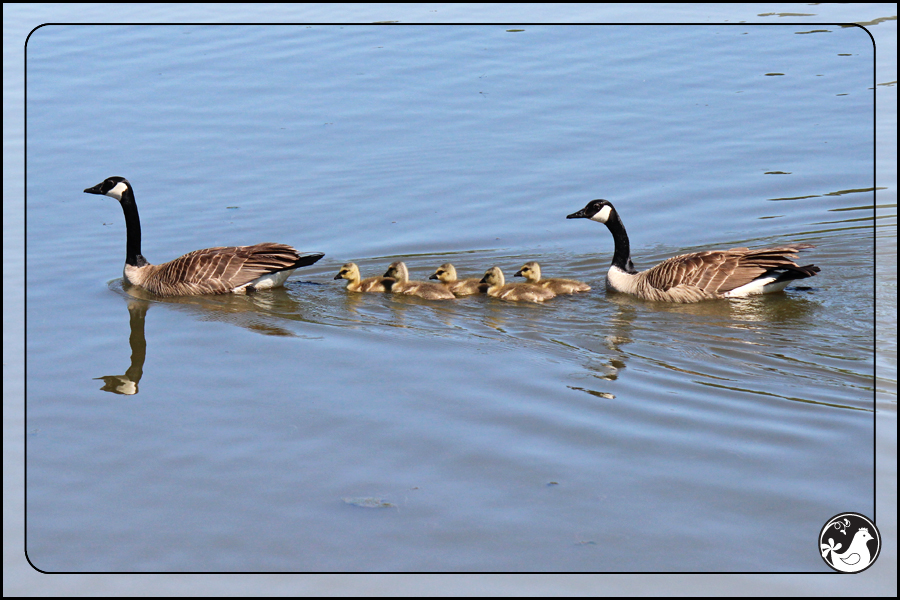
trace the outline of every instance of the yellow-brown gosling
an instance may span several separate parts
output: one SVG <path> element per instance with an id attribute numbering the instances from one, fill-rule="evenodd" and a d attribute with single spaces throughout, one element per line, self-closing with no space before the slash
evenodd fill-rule
<path id="1" fill-rule="evenodd" d="M 488 286 L 486 283 L 482 283 L 479 278 L 469 278 L 461 280 L 457 279 L 457 273 L 455 267 L 450 263 L 444 263 L 428 278 L 438 280 L 451 292 L 458 296 L 463 296 L 481 293 L 486 293 Z"/>
<path id="2" fill-rule="evenodd" d="M 193 251 L 169 262 L 157 265 L 150 264 L 141 253 L 141 226 L 132 186 L 126 178 L 115 176 L 83 191 L 87 193 L 108 196 L 118 200 L 124 212 L 127 236 L 125 264 L 123 274 L 126 281 L 160 296 L 177 296 L 230 293 L 240 293 L 282 286 L 295 269 L 312 264 L 324 257 L 323 253 L 300 253 L 288 244 L 264 243 L 249 246 L 227 247 L 216 247 Z"/>
<path id="3" fill-rule="evenodd" d="M 487 295 L 508 301 L 542 302 L 553 298 L 557 295 L 551 290 L 531 283 L 516 283 L 506 284 L 503 272 L 495 266 L 487 270 L 481 282 L 489 285 Z"/>
<path id="4" fill-rule="evenodd" d="M 642 272 L 636 270 L 631 260 L 629 239 L 619 214 L 609 201 L 601 199 L 591 201 L 581 210 L 567 216 L 568 219 L 586 218 L 606 225 L 614 239 L 614 254 L 606 279 L 607 289 L 633 295 L 643 299 L 657 301 L 690 303 L 708 299 L 742 297 L 781 291 L 793 281 L 815 276 L 821 269 L 814 265 L 800 266 L 794 262 L 798 251 L 814 247 L 808 244 L 800 244 L 752 250 L 744 247 L 721 250 L 704 251 L 676 256 Z"/>
<path id="5" fill-rule="evenodd" d="M 348 281 L 346 289 L 352 292 L 390 292 L 395 283 L 395 279 L 387 277 L 372 277 L 362 280 L 358 266 L 354 263 L 350 262 L 342 266 L 339 272 L 334 278 L 335 280 L 343 278 Z"/>
<path id="6" fill-rule="evenodd" d="M 434 283 L 414 281 L 409 281 L 408 270 L 404 262 L 399 261 L 391 264 L 383 276 L 396 279 L 392 292 L 401 294 L 412 295 L 432 300 L 449 299 L 455 299 L 454 295 L 442 285 Z"/>
<path id="7" fill-rule="evenodd" d="M 515 273 L 515 276 L 520 276 L 525 278 L 527 282 L 547 288 L 558 294 L 571 294 L 579 292 L 588 292 L 591 288 L 586 284 L 576 280 L 555 278 L 541 279 L 541 266 L 536 261 L 529 261 L 523 265 L 519 271 Z"/>

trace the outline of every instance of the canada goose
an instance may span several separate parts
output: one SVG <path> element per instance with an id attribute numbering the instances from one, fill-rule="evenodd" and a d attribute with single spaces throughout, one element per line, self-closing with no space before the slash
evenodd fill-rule
<path id="1" fill-rule="evenodd" d="M 339 272 L 334 278 L 336 280 L 342 278 L 348 280 L 346 287 L 347 291 L 358 292 L 390 292 L 396 280 L 388 277 L 372 277 L 362 280 L 358 266 L 354 263 L 350 262 L 342 266 Z"/>
<path id="2" fill-rule="evenodd" d="M 444 263 L 428 278 L 439 280 L 449 291 L 458 296 L 463 296 L 487 292 L 488 285 L 475 278 L 471 278 L 460 280 L 457 277 L 457 273 L 455 267 L 450 263 Z"/>
<path id="3" fill-rule="evenodd" d="M 529 283 L 536 284 L 551 290 L 557 294 L 571 294 L 579 292 L 585 292 L 591 289 L 587 284 L 575 280 L 554 278 L 544 279 L 541 278 L 541 269 L 539 264 L 533 260 L 524 264 L 521 268 L 515 275 L 524 277 Z"/>
<path id="4" fill-rule="evenodd" d="M 391 264 L 383 277 L 391 277 L 397 280 L 393 287 L 392 292 L 408 295 L 413 295 L 428 299 L 436 300 L 441 299 L 455 299 L 454 295 L 442 285 L 433 283 L 413 281 L 409 281 L 408 269 L 404 263 L 399 261 Z"/>
<path id="5" fill-rule="evenodd" d="M 799 250 L 814 247 L 808 244 L 796 244 L 788 246 L 752 250 L 744 247 L 721 250 L 713 250 L 681 255 L 669 259 L 645 271 L 637 272 L 632 263 L 628 237 L 621 219 L 613 205 L 606 200 L 596 199 L 566 218 L 586 218 L 605 224 L 613 236 L 615 247 L 613 258 L 606 280 L 608 289 L 633 295 L 648 300 L 689 303 L 707 299 L 748 296 L 781 291 L 793 280 L 814 276 L 820 269 L 816 265 L 799 266 L 793 260 Z"/>
<path id="6" fill-rule="evenodd" d="M 163 264 L 153 266 L 141 255 L 141 230 L 139 216 L 131 185 L 124 177 L 111 177 L 83 192 L 109 196 L 119 201 L 124 212 L 127 234 L 126 257 L 123 275 L 128 282 L 161 296 L 216 294 L 280 287 L 296 268 L 313 264 L 323 257 L 323 253 L 300 254 L 291 246 L 274 243 L 263 243 L 251 246 L 219 247 L 197 250 Z"/>
<path id="7" fill-rule="evenodd" d="M 509 301 L 517 301 L 540 302 L 554 298 L 556 294 L 551 290 L 532 283 L 518 283 L 506 284 L 504 275 L 498 267 L 494 266 L 487 270 L 481 282 L 489 285 L 487 292 L 490 296 Z"/>

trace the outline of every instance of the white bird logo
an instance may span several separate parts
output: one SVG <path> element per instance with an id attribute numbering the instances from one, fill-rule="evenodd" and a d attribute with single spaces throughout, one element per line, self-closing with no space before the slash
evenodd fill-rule
<path id="1" fill-rule="evenodd" d="M 871 556 L 866 542 L 875 539 L 864 526 L 855 534 L 847 550 L 842 553 L 836 552 L 842 548 L 842 543 L 835 544 L 833 538 L 828 538 L 828 544 L 821 544 L 822 555 L 825 559 L 830 551 L 831 557 L 830 564 L 839 571 L 852 573 L 860 571 L 867 567 L 871 561 Z"/>

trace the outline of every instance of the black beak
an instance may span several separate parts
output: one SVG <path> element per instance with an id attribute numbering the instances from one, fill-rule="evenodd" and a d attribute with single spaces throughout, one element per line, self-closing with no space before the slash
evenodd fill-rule
<path id="1" fill-rule="evenodd" d="M 342 271 L 335 275 L 334 280 L 337 280 L 342 278 L 343 272 L 344 271 Z"/>
<path id="2" fill-rule="evenodd" d="M 104 182 L 101 182 L 94 186 L 86 189 L 85 188 L 84 193 L 89 193 L 94 194 L 103 195 L 101 188 Z"/>
<path id="3" fill-rule="evenodd" d="M 486 278 L 487 280 L 487 275 L 486 275 L 478 282 L 481 283 L 487 283 Z"/>
<path id="4" fill-rule="evenodd" d="M 518 270 L 514 275 L 514 276 L 519 277 L 523 277 L 522 270 Z M 571 215 L 570 217 L 566 217 L 568 218 L 572 218 Z"/>
<path id="5" fill-rule="evenodd" d="M 566 219 L 583 218 L 589 218 L 587 214 L 586 213 L 586 208 L 584 208 L 574 213 L 567 215 Z"/>
<path id="6" fill-rule="evenodd" d="M 438 278 L 437 273 L 433 274 L 429 277 L 429 280 L 437 280 Z"/>

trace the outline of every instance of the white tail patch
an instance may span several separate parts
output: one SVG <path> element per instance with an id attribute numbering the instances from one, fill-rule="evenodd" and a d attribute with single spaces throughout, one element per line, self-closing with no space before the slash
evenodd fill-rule
<path id="1" fill-rule="evenodd" d="M 744 297 L 763 294 L 773 293 L 782 291 L 794 280 L 775 282 L 777 277 L 773 276 L 769 276 L 754 280 L 749 283 L 725 293 L 723 297 Z"/>
<path id="2" fill-rule="evenodd" d="M 277 272 L 262 276 L 248 283 L 231 290 L 236 293 L 245 292 L 247 287 L 252 287 L 257 290 L 261 290 L 270 289 L 282 286 L 287 279 L 295 271 L 292 269 Z"/>

